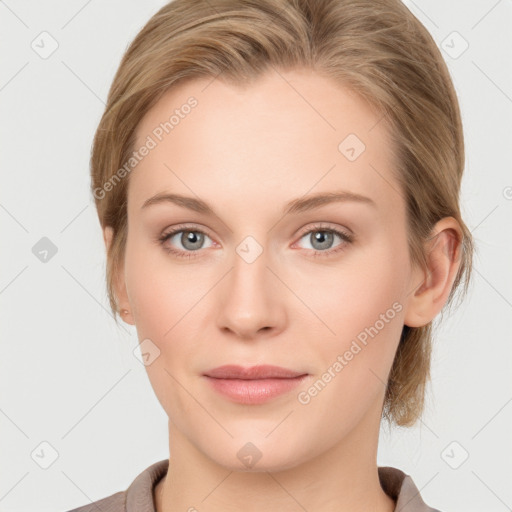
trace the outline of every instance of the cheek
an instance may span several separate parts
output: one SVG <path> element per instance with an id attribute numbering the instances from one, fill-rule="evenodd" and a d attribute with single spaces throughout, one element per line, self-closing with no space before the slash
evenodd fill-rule
<path id="1" fill-rule="evenodd" d="M 171 264 L 167 255 L 163 249 L 151 247 L 144 249 L 141 241 L 139 248 L 136 243 L 132 248 L 128 242 L 125 263 L 125 279 L 129 300 L 133 310 L 134 319 L 138 330 L 143 336 L 163 340 L 169 338 L 172 334 L 172 329 L 200 299 L 204 293 L 203 289 L 198 289 L 197 284 L 184 264 Z"/>
<path id="2" fill-rule="evenodd" d="M 146 367 L 152 385 L 160 401 L 170 403 L 179 401 L 176 391 L 179 387 L 172 377 L 181 382 L 184 374 L 196 369 L 189 366 L 205 348 L 200 346 L 203 335 L 206 319 L 212 319 L 207 310 L 209 302 L 205 299 L 205 295 L 215 283 L 208 280 L 217 277 L 204 274 L 194 276 L 188 265 L 171 263 L 163 250 L 153 249 L 141 250 L 137 247 L 128 246 L 125 262 L 125 276 L 127 291 L 137 331 L 138 340 L 142 341 L 148 339 L 158 348 L 159 355 L 154 362 Z M 165 409 L 169 411 L 168 407 L 162 403 Z"/>
<path id="3" fill-rule="evenodd" d="M 300 283 L 300 294 L 311 309 L 329 330 L 324 328 L 323 336 L 331 339 L 338 349 L 359 336 L 363 341 L 368 330 L 375 332 L 371 327 L 376 326 L 379 331 L 380 339 L 385 338 L 395 339 L 402 329 L 403 291 L 407 275 L 407 260 L 402 249 L 383 238 L 367 248 L 353 253 L 345 260 L 341 260 L 338 267 L 323 268 Z"/>
<path id="4" fill-rule="evenodd" d="M 351 269 L 344 268 L 337 278 L 333 278 L 329 287 L 328 297 L 317 297 L 317 304 L 324 303 L 324 310 L 318 312 L 335 332 L 336 336 L 317 344 L 316 350 L 322 362 L 318 365 L 319 373 L 316 377 L 320 381 L 311 388 L 301 398 L 312 401 L 303 408 L 313 417 L 318 417 L 319 422 L 335 419 L 335 424 L 349 430 L 384 396 L 386 384 L 403 327 L 403 286 L 406 267 L 400 257 L 389 257 L 394 248 L 384 244 L 372 246 L 372 252 L 359 260 Z M 333 426 L 332 436 L 341 435 Z"/>
<path id="5" fill-rule="evenodd" d="M 186 394 L 182 393 L 177 382 L 183 382 L 183 374 L 189 369 L 186 362 L 193 359 L 194 344 L 192 340 L 197 338 L 194 328 L 194 316 L 200 313 L 199 301 L 204 292 L 192 283 L 185 266 L 171 265 L 165 261 L 165 256 L 158 256 L 156 250 L 140 250 L 136 247 L 128 247 L 125 262 L 125 276 L 127 292 L 140 342 L 147 339 L 151 340 L 151 350 L 158 355 L 151 363 L 145 366 L 149 380 L 157 399 L 172 420 L 176 411 L 185 410 L 189 405 L 186 401 Z"/>

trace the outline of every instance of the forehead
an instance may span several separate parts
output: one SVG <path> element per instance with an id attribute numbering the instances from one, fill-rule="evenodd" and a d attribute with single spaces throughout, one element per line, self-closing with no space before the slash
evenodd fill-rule
<path id="1" fill-rule="evenodd" d="M 382 116 L 356 94 L 329 79 L 308 70 L 296 70 L 285 72 L 268 72 L 249 85 L 238 86 L 213 78 L 195 79 L 179 85 L 167 92 L 145 116 L 137 127 L 135 150 L 147 144 L 153 147 L 139 162 L 130 176 L 129 205 L 140 207 L 149 196 L 166 190 L 195 195 L 207 199 L 214 196 L 217 201 L 239 202 L 241 207 L 249 202 L 274 201 L 281 203 L 292 197 L 335 189 L 342 189 L 370 196 L 378 203 L 396 199 L 398 186 L 393 183 L 391 153 L 387 128 Z"/>

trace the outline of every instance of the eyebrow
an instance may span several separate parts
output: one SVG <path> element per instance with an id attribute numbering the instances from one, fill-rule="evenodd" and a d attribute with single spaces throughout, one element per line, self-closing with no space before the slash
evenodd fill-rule
<path id="1" fill-rule="evenodd" d="M 334 192 L 319 193 L 305 197 L 298 198 L 291 201 L 286 204 L 283 209 L 283 215 L 308 211 L 334 202 L 355 202 L 368 205 L 373 207 L 377 207 L 376 203 L 370 198 L 359 194 L 347 191 L 338 191 Z M 203 200 L 178 194 L 167 193 L 163 192 L 155 195 L 146 200 L 140 209 L 148 208 L 152 205 L 170 203 L 204 214 L 217 216 L 211 206 Z"/>

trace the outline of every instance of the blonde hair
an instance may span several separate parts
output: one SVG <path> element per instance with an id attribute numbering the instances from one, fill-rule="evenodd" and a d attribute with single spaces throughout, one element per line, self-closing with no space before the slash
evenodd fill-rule
<path id="1" fill-rule="evenodd" d="M 394 171 L 406 203 L 408 223 L 407 232 L 411 261 L 427 269 L 424 245 L 435 223 L 444 217 L 452 216 L 459 222 L 462 232 L 459 270 L 445 307 L 452 303 L 456 290 L 463 284 L 463 296 L 467 293 L 472 268 L 473 242 L 471 234 L 461 218 L 459 194 L 464 165 L 463 131 L 457 97 L 446 65 L 436 44 L 426 29 L 399 0 L 175 0 L 162 7 L 143 27 L 125 52 L 110 89 L 105 111 L 96 132 L 91 153 L 91 188 L 102 228 L 112 226 L 114 234 L 107 256 L 106 277 L 109 300 L 116 324 L 118 309 L 114 284 L 124 257 L 127 232 L 127 195 L 129 175 L 113 182 L 118 172 L 133 154 L 136 128 L 148 110 L 174 85 L 200 77 L 216 77 L 233 84 L 248 84 L 271 67 L 277 69 L 308 68 L 354 91 L 380 112 L 390 134 L 397 165 Z M 432 326 L 432 322 L 422 327 L 404 327 L 388 380 L 382 414 L 384 418 L 401 426 L 412 426 L 423 412 L 426 385 L 429 379 L 432 344 Z"/>

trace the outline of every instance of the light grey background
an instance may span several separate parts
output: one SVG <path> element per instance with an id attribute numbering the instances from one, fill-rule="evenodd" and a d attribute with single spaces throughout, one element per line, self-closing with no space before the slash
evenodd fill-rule
<path id="1" fill-rule="evenodd" d="M 0 259 L 1 354 L 0 359 L 0 511 L 64 511 L 125 489 L 145 467 L 168 456 L 167 419 L 151 388 L 143 366 L 132 353 L 137 344 L 135 328 L 125 324 L 118 330 L 109 312 L 104 280 L 105 259 L 102 236 L 89 189 L 88 163 L 93 134 L 102 113 L 107 92 L 124 50 L 149 17 L 166 2 L 105 1 L 29 2 L 10 0 L 0 3 L 0 120 L 1 165 L 0 214 L 3 241 Z M 512 356 L 512 159 L 511 155 L 512 111 L 512 2 L 508 0 L 462 1 L 420 0 L 404 2 L 433 35 L 448 63 L 459 96 L 465 129 L 466 169 L 462 193 L 463 213 L 477 244 L 474 282 L 467 301 L 440 326 L 434 348 L 433 383 L 429 390 L 427 410 L 418 427 L 381 433 L 378 464 L 396 466 L 412 476 L 428 504 L 445 512 L 501 512 L 512 508 Z M 45 236 L 59 251 L 44 264 L 31 250 Z M 51 38 L 39 35 L 46 30 L 59 45 L 52 55 L 43 59 L 30 45 L 51 49 Z M 46 470 L 39 465 L 50 463 L 53 449 L 59 456 Z M 470 456 L 457 470 L 450 467 L 459 465 L 466 453 Z M 464 39 L 470 45 L 459 57 Z"/>

